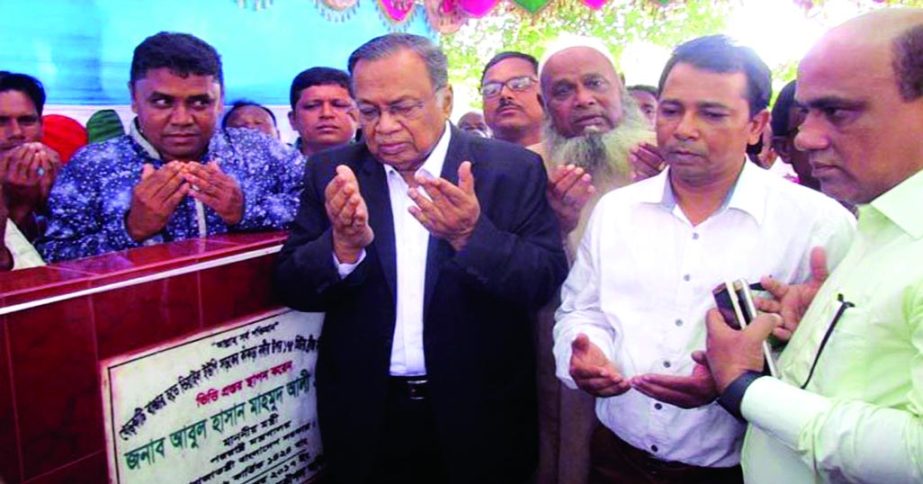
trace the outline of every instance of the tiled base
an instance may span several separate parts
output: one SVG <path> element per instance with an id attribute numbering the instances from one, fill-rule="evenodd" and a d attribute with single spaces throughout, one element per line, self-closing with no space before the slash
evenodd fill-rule
<path id="1" fill-rule="evenodd" d="M 169 341 L 235 319 L 275 308 L 269 285 L 274 253 L 235 263 L 31 308 L 0 317 L 0 482 L 83 483 L 107 482 L 98 363 L 103 359 Z M 0 275 L 0 308 L 125 281 L 281 244 L 284 233 L 230 235 L 208 240 L 186 241 L 170 245 L 147 247 L 58 265 Z"/>

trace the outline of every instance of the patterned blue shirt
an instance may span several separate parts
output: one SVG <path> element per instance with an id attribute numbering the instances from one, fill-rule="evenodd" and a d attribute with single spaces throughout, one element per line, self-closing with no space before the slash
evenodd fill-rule
<path id="1" fill-rule="evenodd" d="M 49 205 L 50 215 L 46 235 L 36 244 L 47 262 L 81 258 L 134 247 L 199 237 L 199 225 L 195 200 L 189 195 L 179 204 L 165 227 L 152 237 L 142 242 L 135 242 L 127 232 L 125 220 L 131 204 L 133 189 L 140 180 L 143 164 L 150 163 L 157 169 L 165 164 L 146 141 L 135 132 L 101 143 L 88 145 L 77 153 L 62 169 L 50 194 Z M 242 231 L 286 229 L 296 214 L 303 182 L 304 159 L 298 151 L 255 131 L 244 129 L 218 129 L 213 136 L 203 162 L 217 161 L 221 170 L 237 181 L 243 194 L 244 210 L 241 222 L 229 227 L 214 210 L 204 205 L 205 229 L 208 235 Z"/>

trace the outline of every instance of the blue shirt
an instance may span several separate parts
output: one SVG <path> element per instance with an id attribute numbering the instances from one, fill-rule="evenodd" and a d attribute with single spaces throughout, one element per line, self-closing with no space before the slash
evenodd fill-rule
<path id="1" fill-rule="evenodd" d="M 127 232 L 125 220 L 131 204 L 133 188 L 139 183 L 143 165 L 149 163 L 158 169 L 165 164 L 146 140 L 136 130 L 131 134 L 87 146 L 78 152 L 61 171 L 48 199 L 50 215 L 46 235 L 36 244 L 47 262 L 81 258 L 134 247 L 198 237 L 200 233 L 195 200 L 189 195 L 178 205 L 165 227 L 159 232 L 143 242 L 136 242 Z M 303 182 L 304 160 L 300 153 L 256 131 L 243 129 L 228 129 L 215 131 L 202 162 L 217 161 L 222 171 L 235 179 L 241 188 L 244 200 L 243 217 L 239 223 L 229 227 L 209 206 L 204 206 L 205 231 L 210 235 L 241 231 L 286 229 L 296 214 Z"/>

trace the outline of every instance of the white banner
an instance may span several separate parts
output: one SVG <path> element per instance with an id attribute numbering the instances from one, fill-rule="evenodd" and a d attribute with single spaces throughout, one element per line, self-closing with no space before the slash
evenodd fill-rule
<path id="1" fill-rule="evenodd" d="M 218 482 L 251 483 L 308 482 L 321 469 L 323 459 L 316 414 L 314 371 L 323 315 L 286 310 L 267 316 L 200 334 L 143 352 L 111 358 L 101 364 L 110 480 L 120 483 L 150 482 L 193 483 Z"/>

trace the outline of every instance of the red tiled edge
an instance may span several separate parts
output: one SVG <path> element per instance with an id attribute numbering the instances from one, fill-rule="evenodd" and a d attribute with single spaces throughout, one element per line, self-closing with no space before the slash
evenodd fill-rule
<path id="1" fill-rule="evenodd" d="M 16 304 L 68 293 L 91 286 L 95 287 L 214 259 L 257 249 L 281 244 L 286 238 L 286 232 L 228 234 L 203 239 L 194 239 L 121 251 L 88 258 L 58 263 L 43 267 L 0 274 L 0 299 L 5 299 L 4 305 Z"/>
<path id="2" fill-rule="evenodd" d="M 10 362 L 6 322 L 6 318 L 0 315 L 0 450 L 0 482 L 19 482 L 21 478 L 21 455 L 19 447 L 18 426 L 14 403 L 14 392 Z"/>
<path id="3" fill-rule="evenodd" d="M 25 484 L 71 484 L 75 483 L 88 484 L 102 484 L 108 482 L 107 475 L 107 465 L 105 452 L 100 451 L 38 476 L 24 483 Z"/>
<path id="4" fill-rule="evenodd" d="M 22 464 L 22 479 L 28 479 L 37 476 L 102 449 L 104 445 L 95 335 L 91 305 L 89 297 L 81 297 L 7 315 L 5 324 L 9 341 L 10 359 Z"/>

